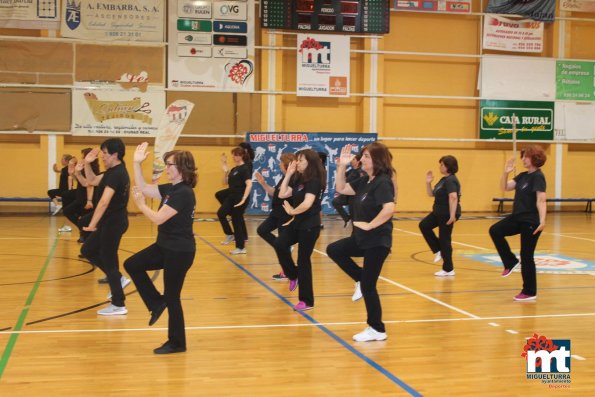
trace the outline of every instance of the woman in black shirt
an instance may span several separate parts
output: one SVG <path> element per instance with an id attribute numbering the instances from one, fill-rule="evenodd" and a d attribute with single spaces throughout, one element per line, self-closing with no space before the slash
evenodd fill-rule
<path id="1" fill-rule="evenodd" d="M 226 237 L 221 243 L 224 245 L 230 244 L 234 240 L 236 248 L 230 252 L 231 255 L 246 254 L 245 243 L 247 236 L 244 214 L 247 207 L 252 186 L 251 173 L 252 168 L 248 151 L 241 147 L 236 147 L 231 152 L 236 166 L 229 171 L 227 164 L 227 158 L 225 154 L 221 155 L 222 168 L 224 172 L 224 183 L 228 184 L 229 188 L 218 191 L 215 195 L 217 199 L 221 204 L 217 214 L 219 220 Z M 231 228 L 227 219 L 227 215 L 231 215 L 233 230 Z"/>
<path id="2" fill-rule="evenodd" d="M 356 341 L 361 342 L 386 340 L 387 336 L 382 317 L 381 305 L 376 285 L 385 260 L 390 252 L 392 245 L 392 221 L 395 205 L 395 189 L 392 179 L 395 172 L 392 166 L 392 156 L 387 147 L 375 141 L 362 149 L 361 168 L 367 174 L 349 183 L 345 182 L 345 169 L 353 157 L 351 144 L 342 149 L 336 172 L 336 190 L 341 194 L 355 196 L 353 202 L 353 232 L 350 237 L 334 242 L 327 247 L 327 254 L 335 262 L 355 281 L 355 291 L 351 300 L 356 301 L 363 297 L 366 305 L 368 327 L 352 337 Z M 363 257 L 363 267 L 359 267 L 351 257 Z"/>
<path id="3" fill-rule="evenodd" d="M 274 246 L 285 275 L 289 278 L 289 291 L 294 291 L 299 286 L 299 301 L 293 308 L 297 311 L 304 311 L 312 309 L 314 305 L 311 256 L 316 242 L 320 234 L 321 226 L 321 207 L 322 195 L 326 186 L 326 173 L 317 152 L 310 149 L 306 149 L 296 152 L 297 160 L 290 163 L 279 190 L 278 198 L 283 199 L 291 198 L 291 203 L 287 200 L 283 202 L 283 207 L 289 216 L 293 217 L 286 226 L 280 230 L 279 236 L 275 241 Z M 298 243 L 298 253 L 297 268 L 291 254 L 290 247 Z"/>
<path id="4" fill-rule="evenodd" d="M 270 245 L 274 248 L 274 244 L 276 237 L 272 232 L 277 229 L 281 230 L 286 222 L 291 218 L 287 213 L 283 207 L 283 200 L 279 198 L 279 190 L 283 180 L 281 178 L 275 187 L 268 185 L 265 181 L 263 176 L 257 171 L 255 175 L 258 182 L 263 188 L 268 195 L 272 197 L 271 211 L 268 217 L 257 227 L 257 234 L 262 238 Z M 283 153 L 280 158 L 279 168 L 284 175 L 290 163 L 295 160 L 295 155 L 291 153 Z M 282 271 L 272 276 L 272 279 L 276 281 L 283 281 L 288 279 Z"/>
<path id="5" fill-rule="evenodd" d="M 489 232 L 504 266 L 502 277 L 508 277 L 514 269 L 522 263 L 521 270 L 523 281 L 523 290 L 512 299 L 519 301 L 537 300 L 536 269 L 534 258 L 534 253 L 539 237 L 545 226 L 547 208 L 546 203 L 546 183 L 545 178 L 540 168 L 546 162 L 546 155 L 543 149 L 537 145 L 531 145 L 521 151 L 521 158 L 526 171 L 508 181 L 508 176 L 515 168 L 515 159 L 511 158 L 506 163 L 501 180 L 501 188 L 506 191 L 515 190 L 512 214 L 508 216 L 491 226 Z M 521 241 L 520 260 L 513 254 L 505 237 L 520 234 Z"/>
<path id="6" fill-rule="evenodd" d="M 448 155 L 439 159 L 440 171 L 443 176 L 437 184 L 432 188 L 431 184 L 434 178 L 432 171 L 428 171 L 426 175 L 426 189 L 428 196 L 435 198 L 432 212 L 425 217 L 418 225 L 429 247 L 435 255 L 434 262 L 443 261 L 442 270 L 435 273 L 435 276 L 442 277 L 455 275 L 454 267 L 452 259 L 452 246 L 451 239 L 454 223 L 460 218 L 461 212 L 460 201 L 461 189 L 459 181 L 455 174 L 458 172 L 458 164 L 457 160 L 454 156 Z M 433 231 L 437 226 L 439 229 L 439 235 L 437 238 Z"/>
<path id="7" fill-rule="evenodd" d="M 177 150 L 164 153 L 166 173 L 170 183 L 159 185 L 147 184 L 143 178 L 141 164 L 147 157 L 147 142 L 138 146 L 134 155 L 134 169 L 136 185 L 133 189 L 133 198 L 139 209 L 154 223 L 158 225 L 158 233 L 156 242 L 127 259 L 124 265 L 136 286 L 140 295 L 151 314 L 149 325 L 154 325 L 167 306 L 169 317 L 167 342 L 154 350 L 154 354 L 166 354 L 186 351 L 186 342 L 184 320 L 180 296 L 186 274 L 192 265 L 195 256 L 196 246 L 192 227 L 195 207 L 195 197 L 193 189 L 197 181 L 195 162 L 190 152 Z M 147 270 L 163 269 L 164 289 L 163 295 L 158 292 L 147 273 Z M 158 211 L 152 210 L 145 202 L 145 196 L 161 199 Z"/>

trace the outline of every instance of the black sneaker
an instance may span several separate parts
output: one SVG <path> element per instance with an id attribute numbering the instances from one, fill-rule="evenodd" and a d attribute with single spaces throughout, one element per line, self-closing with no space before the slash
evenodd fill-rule
<path id="1" fill-rule="evenodd" d="M 98 279 L 97 282 L 100 284 L 108 284 L 109 282 L 107 276 L 106 277 Z"/>
<path id="2" fill-rule="evenodd" d="M 161 346 L 160 347 L 153 350 L 155 354 L 167 354 L 185 352 L 187 348 L 173 345 L 173 344 L 168 341 Z"/>
<path id="3" fill-rule="evenodd" d="M 272 280 L 277 281 L 284 281 L 288 280 L 288 278 L 283 272 L 279 272 L 281 273 L 275 274 L 272 276 Z"/>

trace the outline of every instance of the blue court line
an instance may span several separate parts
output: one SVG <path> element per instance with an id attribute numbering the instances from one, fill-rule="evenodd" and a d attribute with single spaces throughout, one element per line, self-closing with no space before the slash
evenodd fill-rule
<path id="1" fill-rule="evenodd" d="M 422 394 L 421 394 L 403 381 L 376 362 L 357 350 L 340 337 L 306 313 L 302 312 L 298 312 L 306 319 L 328 335 L 345 348 L 396 384 L 412 396 L 422 397 Z M 212 244 L 200 236 L 196 236 L 215 251 L 222 255 L 224 257 L 240 270 L 255 281 L 290 307 L 293 308 L 293 306 L 289 300 L 281 295 L 252 273 L 243 266 L 233 260 Z"/>

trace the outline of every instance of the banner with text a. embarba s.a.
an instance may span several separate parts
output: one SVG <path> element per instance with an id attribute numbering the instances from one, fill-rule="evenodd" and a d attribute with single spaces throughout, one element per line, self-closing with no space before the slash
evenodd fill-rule
<path id="1" fill-rule="evenodd" d="M 531 53 L 539 53 L 543 51 L 543 38 L 544 26 L 543 22 L 539 22 L 527 19 L 523 20 L 513 20 L 496 15 L 487 14 L 484 19 L 483 49 L 487 49 L 503 51 Z"/>
<path id="2" fill-rule="evenodd" d="M 43 29 L 54 30 L 59 28 L 59 23 L 60 19 L 59 12 L 59 4 L 58 0 L 37 1 L 8 0 L 4 0 L 0 2 L 0 28 L 33 29 Z"/>
<path id="3" fill-rule="evenodd" d="M 480 139 L 499 139 L 508 140 L 513 139 L 513 131 L 516 130 L 516 140 L 553 140 L 554 134 L 554 102 L 544 101 L 522 101 L 500 100 L 482 100 L 480 103 Z"/>
<path id="4" fill-rule="evenodd" d="M 487 8 L 485 12 L 499 14 L 511 14 L 518 15 L 540 21 L 549 22 L 554 21 L 556 0 L 489 0 Z"/>
<path id="5" fill-rule="evenodd" d="M 564 100 L 595 101 L 595 62 L 589 61 L 574 61 L 560 60 L 556 62 L 556 98 Z"/>
<path id="6" fill-rule="evenodd" d="M 163 42 L 164 36 L 164 24 L 166 11 L 163 0 L 129 0 L 125 2 L 118 0 L 104 0 L 100 2 L 88 0 L 62 0 L 62 16 L 60 32 L 63 37 L 91 40 L 106 41 L 128 41 Z"/>
<path id="7" fill-rule="evenodd" d="M 583 12 L 595 12 L 595 0 L 560 0 L 560 11 Z"/>

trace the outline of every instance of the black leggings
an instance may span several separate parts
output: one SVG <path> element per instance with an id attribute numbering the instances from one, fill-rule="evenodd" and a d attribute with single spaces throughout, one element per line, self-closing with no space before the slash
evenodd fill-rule
<path id="1" fill-rule="evenodd" d="M 167 306 L 169 315 L 168 328 L 168 340 L 177 347 L 186 347 L 185 328 L 184 317 L 180 297 L 185 277 L 193 263 L 196 251 L 181 252 L 169 250 L 159 246 L 155 243 L 130 257 L 124 263 L 124 267 L 132 279 L 141 297 L 149 311 L 153 311 L 165 302 Z M 162 296 L 158 291 L 148 275 L 147 270 L 163 269 L 164 291 Z"/>
<path id="2" fill-rule="evenodd" d="M 241 201 L 241 195 L 240 197 L 230 194 L 229 189 L 225 189 L 216 193 L 216 197 L 221 204 L 217 214 L 219 220 L 223 230 L 226 235 L 234 235 L 235 243 L 236 248 L 244 249 L 245 245 L 245 240 L 248 238 L 246 226 L 244 218 L 244 213 L 248 204 L 248 199 L 241 207 L 235 207 L 233 206 Z M 230 215 L 232 220 L 233 230 L 231 228 L 227 219 L 227 215 Z"/>
<path id="3" fill-rule="evenodd" d="M 382 309 L 376 285 L 385 260 L 390 252 L 388 247 L 379 246 L 365 249 L 359 248 L 354 237 L 350 237 L 337 241 L 327 246 L 327 254 L 340 268 L 356 282 L 360 282 L 361 291 L 365 302 L 367 313 L 367 324 L 378 332 L 385 332 L 385 327 L 382 321 Z M 363 267 L 358 266 L 351 257 L 363 257 Z"/>
<path id="4" fill-rule="evenodd" d="M 316 226 L 312 228 L 300 230 L 296 229 L 291 224 L 286 227 L 281 229 L 279 236 L 274 243 L 274 247 L 280 263 L 285 275 L 291 280 L 298 279 L 299 293 L 299 300 L 304 302 L 309 306 L 314 307 L 314 301 L 311 256 L 320 233 L 320 226 Z M 298 242 L 298 260 L 296 265 L 291 255 L 290 247 Z"/>
<path id="5" fill-rule="evenodd" d="M 511 250 L 505 237 L 520 234 L 521 249 L 520 252 L 521 271 L 523 280 L 523 286 L 522 293 L 532 296 L 535 296 L 537 292 L 536 275 L 536 267 L 534 259 L 534 252 L 541 232 L 534 235 L 533 233 L 538 225 L 531 223 L 519 221 L 513 215 L 509 215 L 490 227 L 489 232 L 505 268 L 510 269 L 520 262 Z"/>
<path id="6" fill-rule="evenodd" d="M 118 251 L 121 239 L 128 227 L 128 222 L 127 215 L 121 216 L 117 215 L 102 219 L 99 228 L 90 234 L 81 248 L 81 253 L 94 265 L 100 268 L 107 276 L 112 296 L 112 304 L 116 306 L 124 306 L 125 298 L 121 283 L 121 273 L 119 269 L 119 264 Z"/>
<path id="7" fill-rule="evenodd" d="M 443 262 L 442 269 L 447 272 L 454 270 L 454 267 L 452 257 L 452 243 L 451 239 L 454 223 L 450 225 L 445 224 L 450 219 L 450 215 L 439 215 L 432 212 L 425 217 L 419 224 L 419 228 L 423 236 L 433 253 L 440 251 Z M 438 227 L 439 234 L 438 237 L 434 234 L 433 229 Z"/>

